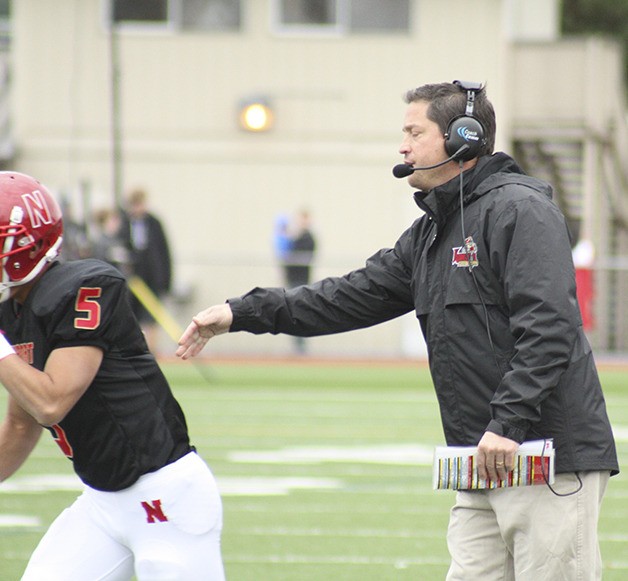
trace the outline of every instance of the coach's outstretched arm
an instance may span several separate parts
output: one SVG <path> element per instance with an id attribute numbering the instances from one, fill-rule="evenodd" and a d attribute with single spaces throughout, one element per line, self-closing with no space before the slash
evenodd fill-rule
<path id="1" fill-rule="evenodd" d="M 217 335 L 223 334 L 228 332 L 233 321 L 233 315 L 229 304 L 226 303 L 210 307 L 198 313 L 192 320 L 178 342 L 179 346 L 176 351 L 176 355 L 184 360 L 196 356 L 203 348 L 209 339 Z"/>

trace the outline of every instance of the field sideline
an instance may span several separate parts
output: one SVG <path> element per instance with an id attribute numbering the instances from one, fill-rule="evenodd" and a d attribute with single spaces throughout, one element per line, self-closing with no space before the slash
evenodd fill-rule
<path id="1" fill-rule="evenodd" d="M 214 472 L 220 485 L 225 511 L 223 552 L 228 579 L 235 581 L 372 581 L 443 580 L 448 561 L 444 536 L 453 494 L 431 490 L 431 455 L 434 446 L 443 442 L 436 402 L 426 366 L 415 361 L 311 361 L 296 359 L 269 362 L 225 359 L 206 365 L 202 374 L 196 365 L 166 361 L 162 364 L 187 415 L 193 441 Z M 45 433 L 32 456 L 16 475 L 0 485 L 0 581 L 17 581 L 32 550 L 54 517 L 75 498 L 79 485 L 68 462 Z M 628 476 L 624 472 L 611 480 L 602 513 L 600 531 L 605 581 L 628 579 Z M 628 372 L 618 361 L 599 364 L 623 467 L 628 459 Z M 5 409 L 5 392 L 0 389 L 0 408 Z"/>

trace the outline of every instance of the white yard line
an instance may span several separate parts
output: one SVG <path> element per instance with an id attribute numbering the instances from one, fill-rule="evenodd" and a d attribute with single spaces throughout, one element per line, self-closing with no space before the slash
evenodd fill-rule
<path id="1" fill-rule="evenodd" d="M 40 519 L 32 516 L 11 514 L 0 514 L 0 528 L 36 528 L 41 526 L 42 524 Z"/>
<path id="2" fill-rule="evenodd" d="M 440 566 L 449 564 L 449 560 L 444 558 L 423 558 L 409 557 L 405 558 L 395 557 L 371 557 L 344 555 L 315 556 L 291 554 L 284 555 L 226 555 L 224 559 L 226 563 L 261 564 L 281 564 L 354 565 L 376 565 L 393 566 L 398 569 L 404 569 L 410 566 L 431 565 Z"/>

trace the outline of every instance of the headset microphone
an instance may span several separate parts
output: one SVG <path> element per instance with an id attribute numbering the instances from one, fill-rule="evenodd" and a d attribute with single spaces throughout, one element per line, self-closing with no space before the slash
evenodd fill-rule
<path id="1" fill-rule="evenodd" d="M 399 164 L 395 166 L 392 171 L 395 178 L 403 178 L 410 175 L 415 171 L 433 169 L 441 166 L 449 162 L 457 159 L 469 150 L 470 146 L 464 143 L 455 153 L 443 161 L 430 166 L 419 167 L 415 167 L 409 164 Z"/>

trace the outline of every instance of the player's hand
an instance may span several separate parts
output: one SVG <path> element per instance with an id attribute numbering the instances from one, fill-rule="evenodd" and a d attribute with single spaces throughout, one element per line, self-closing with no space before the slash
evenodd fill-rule
<path id="1" fill-rule="evenodd" d="M 500 436 L 492 432 L 487 431 L 478 444 L 477 461 L 478 474 L 481 479 L 489 478 L 494 481 L 505 479 L 508 473 L 514 469 L 515 455 L 519 447 L 517 442 L 508 438 Z"/>
<path id="2" fill-rule="evenodd" d="M 176 351 L 176 355 L 184 360 L 196 356 L 204 347 L 208 340 L 215 336 L 228 332 L 233 321 L 233 315 L 229 303 L 222 304 L 210 307 L 198 313 L 192 320 L 178 342 L 178 347 Z"/>

